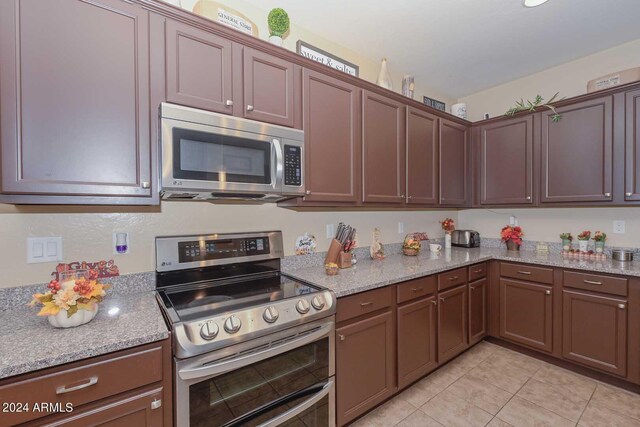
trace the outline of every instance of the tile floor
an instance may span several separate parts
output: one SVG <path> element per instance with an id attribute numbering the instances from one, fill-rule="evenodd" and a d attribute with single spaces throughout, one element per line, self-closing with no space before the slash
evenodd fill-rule
<path id="1" fill-rule="evenodd" d="M 456 359 L 410 387 L 354 423 L 351 427 L 426 427 L 439 426 L 451 427 L 466 426 L 513 427 L 528 426 L 580 426 L 585 427 L 640 426 L 640 395 L 598 382 L 589 378 L 487 342 L 481 342 Z"/>

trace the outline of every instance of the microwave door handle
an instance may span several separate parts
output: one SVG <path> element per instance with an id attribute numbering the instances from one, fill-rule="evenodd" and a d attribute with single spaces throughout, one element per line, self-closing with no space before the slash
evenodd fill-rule
<path id="1" fill-rule="evenodd" d="M 272 142 L 274 161 L 275 168 L 272 168 L 272 185 L 274 189 L 281 189 L 283 186 L 283 153 L 280 140 L 273 138 Z"/>

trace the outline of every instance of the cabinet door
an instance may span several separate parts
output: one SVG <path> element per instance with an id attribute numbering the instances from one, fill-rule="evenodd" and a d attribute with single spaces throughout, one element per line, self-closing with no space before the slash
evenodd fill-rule
<path id="1" fill-rule="evenodd" d="M 392 312 L 388 311 L 336 329 L 336 343 L 337 421 L 339 425 L 343 425 L 364 413 L 394 394 L 396 390 L 395 379 L 395 330 Z"/>
<path id="2" fill-rule="evenodd" d="M 538 284 L 501 278 L 500 283 L 500 337 L 548 352 L 552 352 L 552 322 L 553 318 L 552 309 L 553 296 L 552 287 Z"/>
<path id="3" fill-rule="evenodd" d="M 183 23 L 167 20 L 166 27 L 166 72 L 167 100 L 170 102 L 226 114 L 232 114 L 232 42 L 219 36 Z"/>
<path id="4" fill-rule="evenodd" d="M 306 185 L 307 193 L 305 201 L 357 202 L 359 197 L 360 183 L 360 138 L 361 132 L 359 116 L 359 89 L 354 86 L 323 74 L 304 69 L 303 81 Z"/>
<path id="5" fill-rule="evenodd" d="M 563 294 L 563 343 L 562 355 L 566 359 L 621 376 L 626 376 L 627 348 L 627 301 L 565 290 Z"/>
<path id="6" fill-rule="evenodd" d="M 397 310 L 398 352 L 398 387 L 403 388 L 435 369 L 437 365 L 436 356 L 436 328 L 437 320 L 436 316 L 437 306 L 436 296 L 429 298 L 424 298 L 412 303 L 401 306 Z"/>
<path id="7" fill-rule="evenodd" d="M 400 103 L 364 90 L 363 95 L 363 202 L 392 203 L 403 204 L 405 195 L 405 125 L 404 106 Z"/>
<path id="8" fill-rule="evenodd" d="M 294 126 L 294 65 L 289 62 L 265 53 L 245 47 L 244 52 L 244 117 L 252 119 L 290 127 Z"/>
<path id="9" fill-rule="evenodd" d="M 452 358 L 466 349 L 468 345 L 467 324 L 467 283 L 444 292 L 439 293 L 438 316 L 438 362 L 442 363 Z"/>
<path id="10" fill-rule="evenodd" d="M 469 343 L 474 344 L 482 340 L 486 336 L 487 320 L 487 298 L 488 288 L 486 279 L 482 279 L 469 284 Z"/>
<path id="11" fill-rule="evenodd" d="M 533 197 L 533 115 L 528 115 L 518 118 L 485 125 L 480 128 L 480 203 L 488 205 L 511 204 L 532 204 Z"/>
<path id="12" fill-rule="evenodd" d="M 441 205 L 454 206 L 463 206 L 467 203 L 468 197 L 468 179 L 469 173 L 468 160 L 469 128 L 462 125 L 441 118 L 440 123 L 439 148 L 439 201 Z"/>
<path id="13" fill-rule="evenodd" d="M 437 142 L 438 134 L 438 117 L 409 106 L 407 110 L 407 131 L 406 154 L 407 158 L 406 191 L 406 200 L 407 204 L 436 205 L 438 200 L 438 146 Z"/>
<path id="14" fill-rule="evenodd" d="M 7 1 L 0 2 L 0 57 L 3 69 L 0 77 L 2 150 L 2 189 L 3 193 L 54 196 L 119 196 L 124 204 L 132 196 L 152 198 L 152 164 L 149 121 L 149 57 L 148 12 L 139 6 L 118 0 Z M 31 202 L 43 199 L 33 196 Z"/>
<path id="15" fill-rule="evenodd" d="M 612 201 L 613 137 L 613 102 L 611 96 L 601 98 L 559 108 L 557 112 L 563 115 L 557 123 L 552 121 L 553 112 L 542 113 L 542 156 L 541 203 L 566 202 Z"/>
<path id="16" fill-rule="evenodd" d="M 640 200 L 640 89 L 626 93 L 626 128 L 625 151 L 625 200 L 634 201 Z"/>

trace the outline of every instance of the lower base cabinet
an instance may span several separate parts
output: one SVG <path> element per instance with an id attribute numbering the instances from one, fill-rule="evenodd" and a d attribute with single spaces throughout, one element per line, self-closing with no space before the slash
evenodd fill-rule
<path id="1" fill-rule="evenodd" d="M 563 335 L 562 356 L 566 359 L 620 376 L 625 376 L 627 372 L 627 300 L 565 290 L 563 294 Z"/>
<path id="2" fill-rule="evenodd" d="M 472 345 L 482 340 L 487 335 L 487 305 L 488 283 L 486 278 L 485 278 L 469 283 L 469 344 Z"/>
<path id="3" fill-rule="evenodd" d="M 398 348 L 398 388 L 401 389 L 424 376 L 437 367 L 436 351 L 437 319 L 437 303 L 436 296 L 423 298 L 398 307 L 397 312 Z"/>
<path id="4" fill-rule="evenodd" d="M 442 363 L 454 357 L 464 351 L 468 346 L 467 302 L 468 296 L 467 284 L 466 283 L 438 294 L 438 362 Z"/>

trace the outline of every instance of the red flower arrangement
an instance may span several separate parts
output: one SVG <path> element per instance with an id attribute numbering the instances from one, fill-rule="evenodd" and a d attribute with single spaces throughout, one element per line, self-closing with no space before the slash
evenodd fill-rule
<path id="1" fill-rule="evenodd" d="M 443 230 L 446 232 L 444 233 L 450 233 L 455 230 L 455 222 L 453 219 L 449 218 L 445 218 L 444 220 L 440 222 Z"/>
<path id="2" fill-rule="evenodd" d="M 514 243 L 518 245 L 522 245 L 522 237 L 524 234 L 520 226 L 514 226 L 508 225 L 503 227 L 501 231 L 501 240 L 504 242 L 512 241 Z"/>

